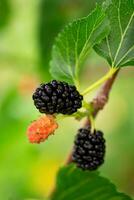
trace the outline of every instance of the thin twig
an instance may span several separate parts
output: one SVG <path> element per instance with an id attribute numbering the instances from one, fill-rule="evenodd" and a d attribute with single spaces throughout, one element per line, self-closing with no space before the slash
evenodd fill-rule
<path id="1" fill-rule="evenodd" d="M 93 107 L 93 117 L 97 117 L 96 116 L 100 110 L 102 110 L 108 101 L 110 92 L 112 88 L 114 82 L 116 78 L 119 71 L 120 70 L 117 70 L 110 79 L 107 80 L 102 86 L 97 95 L 93 100 L 91 103 Z"/>

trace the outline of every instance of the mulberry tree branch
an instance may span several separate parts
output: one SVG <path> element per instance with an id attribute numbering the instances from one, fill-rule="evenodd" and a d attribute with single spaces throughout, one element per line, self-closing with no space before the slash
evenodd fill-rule
<path id="1" fill-rule="evenodd" d="M 96 116 L 100 110 L 102 110 L 108 101 L 110 92 L 112 88 L 114 82 L 116 78 L 119 71 L 120 70 L 117 70 L 110 79 L 107 80 L 102 86 L 99 91 L 97 95 L 93 100 L 91 103 L 91 104 L 93 108 L 93 117 L 97 117 Z"/>
<path id="2" fill-rule="evenodd" d="M 99 111 L 103 110 L 103 109 L 107 103 L 108 101 L 110 92 L 112 88 L 114 82 L 118 74 L 119 70 L 117 70 L 112 76 L 112 77 L 107 80 L 102 86 L 98 92 L 96 96 L 90 103 L 93 109 L 93 110 L 92 114 L 94 118 L 96 117 L 99 112 Z M 66 161 L 66 164 L 68 164 L 72 162 L 72 154 L 71 152 Z M 87 119 L 85 123 L 85 126 L 92 124 L 91 123 L 89 119 Z"/>

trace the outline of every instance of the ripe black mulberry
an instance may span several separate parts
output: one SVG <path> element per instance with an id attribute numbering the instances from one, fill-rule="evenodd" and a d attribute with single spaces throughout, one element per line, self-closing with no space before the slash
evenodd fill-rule
<path id="1" fill-rule="evenodd" d="M 36 107 L 41 113 L 50 114 L 54 114 L 58 113 L 71 115 L 72 114 L 78 111 L 76 110 L 80 108 L 81 108 L 82 104 L 83 96 L 79 93 L 74 85 L 70 85 L 67 83 L 54 80 L 49 83 L 45 84 L 41 84 L 40 87 L 37 88 L 33 95 L 33 97 L 34 103 Z"/>
<path id="2" fill-rule="evenodd" d="M 105 150 L 105 140 L 103 137 L 103 133 L 100 131 L 96 130 L 95 129 L 93 133 L 91 133 L 91 129 L 89 127 L 87 128 L 83 128 L 79 129 L 78 133 L 76 136 L 75 141 L 72 158 L 74 163 L 76 163 L 78 167 L 84 170 L 95 170 L 104 162 Z"/>

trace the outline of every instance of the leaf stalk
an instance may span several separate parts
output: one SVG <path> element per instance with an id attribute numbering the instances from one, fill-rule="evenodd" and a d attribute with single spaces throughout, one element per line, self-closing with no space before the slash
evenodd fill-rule
<path id="1" fill-rule="evenodd" d="M 116 67 L 117 68 L 113 67 L 112 67 L 105 76 L 104 76 L 96 82 L 89 86 L 86 90 L 81 93 L 81 95 L 85 96 L 86 95 L 93 90 L 99 86 L 107 80 L 112 77 L 112 75 L 119 69 Z"/>

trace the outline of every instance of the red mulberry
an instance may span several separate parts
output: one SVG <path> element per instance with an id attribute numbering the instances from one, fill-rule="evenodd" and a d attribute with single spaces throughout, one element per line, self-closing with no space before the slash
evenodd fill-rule
<path id="1" fill-rule="evenodd" d="M 28 138 L 31 144 L 32 143 L 39 143 L 45 141 L 47 139 L 49 135 L 53 134 L 56 129 L 58 128 L 58 124 L 56 122 L 54 116 L 48 115 L 44 115 L 37 120 L 31 123 L 29 127 L 28 128 L 27 132 Z"/>

